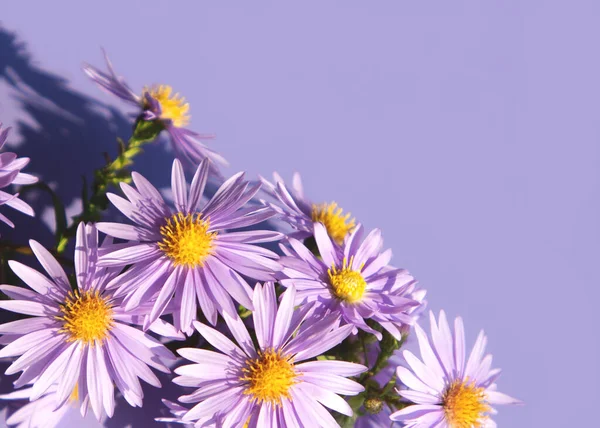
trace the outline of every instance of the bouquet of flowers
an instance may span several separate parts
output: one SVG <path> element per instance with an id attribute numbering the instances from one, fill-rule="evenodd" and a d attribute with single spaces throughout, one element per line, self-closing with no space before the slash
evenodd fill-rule
<path id="1" fill-rule="evenodd" d="M 7 263 L 15 277 L 14 283 L 1 285 L 0 308 L 23 316 L 0 325 L 1 358 L 11 360 L 5 375 L 19 374 L 12 392 L 0 397 L 20 404 L 6 422 L 20 427 L 56 427 L 69 409 L 78 408 L 83 416 L 90 410 L 100 422 L 112 417 L 118 402 L 142 408 L 144 395 L 140 380 L 158 389 L 162 386 L 154 371 L 170 373 L 181 394 L 176 402 L 164 399 L 166 413 L 154 408 L 157 422 L 203 427 L 391 427 L 494 427 L 495 405 L 519 402 L 495 389 L 500 370 L 492 367 L 492 355 L 485 355 L 486 337 L 482 331 L 468 353 L 462 318 L 455 318 L 452 331 L 444 312 L 429 315 L 430 333 L 419 327 L 426 304 L 426 293 L 407 270 L 391 265 L 392 251 L 384 248 L 381 230 L 367 231 L 334 203 L 315 203 L 304 192 L 299 174 L 287 185 L 282 178 L 247 180 L 242 172 L 227 178 L 220 171 L 227 161 L 203 143 L 210 137 L 189 130 L 189 105 L 166 85 L 145 87 L 139 96 L 116 74 L 107 58 L 106 71 L 85 65 L 84 71 L 98 85 L 131 105 L 134 111 L 133 132 L 128 141 L 118 140 L 118 151 L 83 189 L 82 211 L 68 223 L 61 202 L 56 200 L 56 245 L 50 249 L 31 239 L 28 251 L 38 260 L 33 267 L 13 259 Z M 161 133 L 167 133 L 176 157 L 170 170 L 172 198 L 167 199 L 148 179 L 132 170 L 134 162 Z M 45 186 L 35 176 L 21 172 L 29 161 L 5 150 L 0 155 L 0 186 Z M 0 203 L 33 217 L 33 209 L 16 194 L 0 191 Z M 408 336 L 415 334 L 420 356 L 402 348 Z M 111 205 L 122 213 L 124 222 L 110 222 L 106 212 Z M 0 149 L 8 139 L 9 129 L 0 127 Z M 16 226 L 2 213 L 0 219 L 10 227 Z"/>

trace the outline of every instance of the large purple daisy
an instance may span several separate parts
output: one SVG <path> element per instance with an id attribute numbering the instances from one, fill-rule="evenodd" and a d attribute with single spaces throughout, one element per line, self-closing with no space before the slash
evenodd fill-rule
<path id="1" fill-rule="evenodd" d="M 200 208 L 202 196 L 208 175 L 208 161 L 203 161 L 197 170 L 188 193 L 181 162 L 174 160 L 172 171 L 172 187 L 176 210 L 169 209 L 158 191 L 142 176 L 134 172 L 132 177 L 137 190 L 126 184 L 120 185 L 128 200 L 112 194 L 107 194 L 112 203 L 135 224 L 99 223 L 97 228 L 107 234 L 131 242 L 115 245 L 99 257 L 102 266 L 133 266 L 108 286 L 120 286 L 116 296 L 125 295 L 125 309 L 134 309 L 147 300 L 155 300 L 146 324 L 154 322 L 162 313 L 173 297 L 178 308 L 174 315 L 175 325 L 188 334 L 193 333 L 192 323 L 196 318 L 197 300 L 209 323 L 216 324 L 217 312 L 237 313 L 231 297 L 247 308 L 252 308 L 252 290 L 239 273 L 260 280 L 270 280 L 281 268 L 276 253 L 252 244 L 279 240 L 282 235 L 278 232 L 258 230 L 233 232 L 228 230 L 255 225 L 269 218 L 274 214 L 269 207 L 246 205 L 259 190 L 260 184 L 250 186 L 240 172 L 225 182 L 210 200 Z"/>
<path id="2" fill-rule="evenodd" d="M 408 367 L 398 366 L 397 371 L 398 379 L 407 387 L 397 392 L 405 399 L 415 403 L 392 414 L 389 418 L 403 423 L 405 427 L 429 427 L 450 428 L 475 427 L 496 428 L 496 424 L 490 417 L 497 412 L 491 406 L 499 404 L 519 404 L 520 401 L 497 391 L 495 382 L 500 373 L 500 369 L 491 369 L 492 355 L 484 355 L 487 340 L 482 331 L 479 335 L 469 357 L 466 358 L 465 334 L 462 319 L 456 317 L 454 335 L 452 334 L 443 310 L 439 317 L 439 324 L 430 312 L 431 334 L 431 343 L 422 329 L 416 324 L 415 329 L 423 362 L 407 350 L 402 352 Z"/>
<path id="3" fill-rule="evenodd" d="M 9 342 L 0 352 L 0 358 L 20 356 L 5 370 L 7 375 L 23 371 L 22 375 L 15 381 L 15 387 L 32 384 L 30 398 L 33 402 L 45 394 L 56 385 L 55 404 L 57 409 L 75 396 L 79 401 L 83 415 L 90 405 L 98 420 L 105 414 L 111 417 L 114 411 L 114 385 L 132 406 L 142 406 L 143 392 L 138 378 L 156 387 L 162 386 L 149 366 L 166 373 L 170 371 L 166 364 L 174 361 L 175 356 L 159 342 L 138 329 L 128 325 L 135 313 L 125 313 L 120 301 L 105 289 L 106 284 L 115 274 L 114 270 L 97 267 L 97 232 L 94 226 L 81 223 L 78 228 L 75 253 L 76 289 L 72 291 L 67 275 L 54 257 L 37 242 L 30 241 L 31 249 L 50 278 L 18 262 L 9 262 L 12 269 L 32 290 L 3 284 L 0 289 L 14 300 L 0 301 L 0 308 L 34 317 L 7 323 L 0 325 L 3 343 Z"/>
<path id="4" fill-rule="evenodd" d="M 392 269 L 387 267 L 392 255 L 390 249 L 380 253 L 383 243 L 379 229 L 371 232 L 361 244 L 362 228 L 359 224 L 345 242 L 342 249 L 335 246 L 323 225 L 316 222 L 314 227 L 316 243 L 321 257 L 317 257 L 300 242 L 293 238 L 289 239 L 290 248 L 282 247 L 288 256 L 281 259 L 286 278 L 279 280 L 284 285 L 294 285 L 297 290 L 296 305 L 305 301 L 317 303 L 316 311 L 339 313 L 345 322 L 381 338 L 381 333 L 368 326 L 365 320 L 370 319 L 377 322 L 399 340 L 402 326 L 413 324 L 414 318 L 410 313 L 422 303 L 410 298 L 416 283 L 412 276 L 404 269 Z"/>
<path id="5" fill-rule="evenodd" d="M 29 162 L 29 158 L 17 158 L 17 154 L 10 152 L 4 152 L 0 154 L 0 188 L 4 188 L 12 184 L 19 185 L 24 185 L 36 183 L 39 179 L 32 175 L 20 172 Z M 14 195 L 0 190 L 0 205 L 6 205 L 21 212 L 30 216 L 34 215 L 33 209 L 26 203 L 18 198 L 18 194 Z M 7 140 L 10 128 L 3 128 L 0 122 L 0 150 L 2 150 Z M 0 220 L 13 228 L 14 224 L 4 215 L 0 213 Z"/>
<path id="6" fill-rule="evenodd" d="M 261 177 L 263 188 L 271 197 L 277 200 L 279 204 L 274 204 L 263 200 L 264 204 L 274 209 L 281 218 L 297 231 L 290 236 L 299 239 L 307 238 L 314 234 L 314 223 L 320 223 L 324 225 L 329 235 L 337 245 L 341 245 L 346 237 L 353 231 L 356 226 L 355 222 L 349 213 L 344 214 L 342 209 L 335 202 L 316 204 L 306 198 L 299 173 L 294 174 L 291 189 L 287 188 L 283 180 L 278 174 L 274 172 L 274 184 Z"/>
<path id="7" fill-rule="evenodd" d="M 213 162 L 212 167 L 216 173 L 218 165 L 226 166 L 227 162 L 222 156 L 205 146 L 202 141 L 213 137 L 196 133 L 186 128 L 190 119 L 188 103 L 168 85 L 156 85 L 144 88 L 141 97 L 133 92 L 122 77 L 116 75 L 106 53 L 105 58 L 108 72 L 101 71 L 90 65 L 85 65 L 83 70 L 92 80 L 105 90 L 139 109 L 144 119 L 149 121 L 158 120 L 169 134 L 176 156 L 186 163 L 195 167 L 204 159 L 209 159 Z"/>
<path id="8" fill-rule="evenodd" d="M 351 333 L 352 326 L 340 326 L 336 315 L 307 321 L 310 305 L 294 312 L 296 292 L 293 286 L 284 293 L 278 309 L 274 284 L 267 283 L 255 286 L 253 319 L 258 345 L 255 346 L 242 320 L 225 315 L 224 319 L 237 345 L 220 332 L 199 322 L 195 322 L 196 329 L 218 352 L 200 349 L 185 348 L 177 350 L 180 355 L 196 364 L 180 366 L 175 371 L 179 376 L 173 380 L 178 385 L 198 388 L 194 393 L 178 398 L 183 403 L 200 402 L 180 417 L 182 422 L 195 422 L 196 426 L 252 427 L 337 427 L 338 425 L 326 407 L 351 417 L 352 410 L 346 401 L 337 394 L 355 395 L 363 391 L 365 387 L 345 377 L 356 376 L 367 369 L 363 365 L 341 361 L 308 361 L 343 341 Z M 176 415 L 181 413 L 180 409 L 175 409 Z"/>

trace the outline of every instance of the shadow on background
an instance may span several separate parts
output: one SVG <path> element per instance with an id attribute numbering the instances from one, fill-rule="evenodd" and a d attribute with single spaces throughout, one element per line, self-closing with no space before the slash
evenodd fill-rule
<path id="1" fill-rule="evenodd" d="M 8 144 L 21 141 L 15 150 L 20 157 L 28 157 L 32 160 L 24 171 L 36 175 L 51 186 L 61 198 L 67 208 L 77 206 L 80 199 L 84 176 L 90 184 L 95 170 L 105 164 L 104 152 L 114 156 L 117 147 L 116 138 L 128 139 L 131 134 L 132 121 L 113 108 L 81 93 L 70 89 L 66 79 L 36 66 L 24 45 L 14 33 L 7 30 L 0 23 L 0 81 L 6 82 L 15 94 L 13 98 L 5 101 L 17 104 L 21 113 L 10 134 Z M 16 225 L 15 230 L 0 224 L 0 233 L 3 240 L 26 245 L 29 239 L 34 239 L 49 247 L 55 245 L 52 227 L 39 220 L 42 216 L 54 219 L 53 213 L 47 213 L 52 208 L 50 195 L 36 191 L 25 195 L 24 199 L 33 206 L 38 217 L 30 218 L 7 207 L 3 208 Z M 144 409 L 134 409 L 119 399 L 113 420 L 107 421 L 106 425 L 114 427 L 146 427 L 154 424 L 165 426 L 154 422 L 153 418 L 160 415 L 163 407 L 159 400 L 163 392 L 149 386 L 144 389 L 147 394 Z M 145 147 L 145 152 L 140 158 L 145 168 L 135 168 L 140 171 L 158 171 L 151 179 L 158 188 L 169 184 L 172 155 L 165 156 L 164 144 L 152 144 Z M 5 393 L 12 390 L 12 382 L 17 376 L 0 377 L 0 392 Z M 5 322 L 15 318 L 5 311 L 0 311 L 0 322 Z M 163 388 L 172 386 L 169 376 L 162 376 Z M 38 268 L 37 262 L 33 261 L 28 265 Z M 0 368 L 3 373 L 7 364 L 1 364 Z M 6 407 L 6 402 L 0 402 L 0 408 Z M 71 208 L 71 214 L 80 212 Z"/>

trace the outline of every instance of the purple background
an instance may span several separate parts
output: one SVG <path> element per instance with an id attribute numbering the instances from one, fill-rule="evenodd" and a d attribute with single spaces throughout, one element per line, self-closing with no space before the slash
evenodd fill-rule
<path id="1" fill-rule="evenodd" d="M 16 80 L 0 36 L 0 119 L 19 128 L 13 138 L 32 159 L 29 171 L 77 183 L 78 176 L 103 162 L 97 153 L 112 149 L 114 135 L 128 136 L 126 124 L 111 130 L 91 112 L 79 117 L 82 93 L 120 110 L 124 105 L 97 90 L 80 71 L 83 60 L 101 66 L 100 45 L 107 49 L 116 68 L 136 90 L 152 82 L 171 84 L 191 102 L 192 129 L 219 136 L 212 146 L 232 162 L 228 174 L 244 168 L 251 176 L 278 171 L 288 178 L 295 169 L 303 174 L 306 190 L 317 201 L 335 200 L 369 228 L 382 227 L 387 245 L 395 250 L 394 264 L 410 269 L 429 291 L 430 308 L 464 317 L 470 345 L 481 327 L 487 331 L 495 365 L 504 369 L 498 388 L 525 401 L 526 407 L 501 408 L 496 420 L 503 427 L 591 426 L 591 411 L 598 403 L 599 326 L 595 312 L 600 295 L 598 266 L 600 235 L 600 53 L 598 49 L 600 5 L 599 1 L 476 1 L 420 2 L 399 1 L 289 2 L 188 2 L 105 1 L 94 4 L 78 1 L 4 2 L 1 13 L 4 35 L 13 32 L 30 55 L 29 67 L 67 80 L 53 92 L 51 83 L 22 67 L 16 74 L 35 95 L 24 96 L 8 80 Z M 139 169 L 164 185 L 170 173 L 163 147 L 152 147 Z M 55 103 L 37 106 L 36 97 Z M 62 102 L 72 117 L 56 109 Z"/>

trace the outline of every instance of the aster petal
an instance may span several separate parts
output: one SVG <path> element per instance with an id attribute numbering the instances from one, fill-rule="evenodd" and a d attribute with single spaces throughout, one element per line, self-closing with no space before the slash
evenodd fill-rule
<path id="1" fill-rule="evenodd" d="M 22 319 L 2 324 L 0 324 L 0 334 L 17 334 L 21 335 L 44 329 L 48 328 L 56 324 L 56 320 L 50 318 L 42 317 L 34 317 L 32 318 Z"/>
<path id="2" fill-rule="evenodd" d="M 168 273 L 171 268 L 170 263 L 164 262 L 157 265 L 153 271 L 150 271 L 150 275 L 144 277 L 140 276 L 137 288 L 133 293 L 128 294 L 124 302 L 126 311 L 130 311 L 136 308 L 144 301 L 152 296 L 158 291 L 159 284 Z"/>
<path id="3" fill-rule="evenodd" d="M 429 386 L 416 376 L 411 371 L 404 367 L 400 366 L 396 370 L 397 376 L 400 381 L 409 388 L 416 391 L 427 394 L 434 395 L 439 392 L 433 388 Z"/>
<path id="4" fill-rule="evenodd" d="M 71 359 L 71 365 L 70 370 L 66 370 L 63 376 L 59 379 L 56 394 L 56 408 L 61 407 L 72 394 L 80 374 L 81 362 L 82 362 L 84 345 L 82 343 L 78 343 L 73 352 Z"/>
<path id="5" fill-rule="evenodd" d="M 194 276 L 190 268 L 188 271 L 182 274 L 182 278 L 184 277 L 181 293 L 181 304 L 179 312 L 179 318 L 180 328 L 190 336 L 193 332 L 192 321 L 196 319 L 197 302 L 194 282 L 193 281 Z"/>
<path id="6" fill-rule="evenodd" d="M 429 394 L 430 393 L 425 393 L 417 391 L 407 390 L 398 391 L 399 395 L 412 402 L 419 404 L 428 404 L 432 405 L 437 404 L 441 404 L 441 400 L 438 396 Z"/>
<path id="7" fill-rule="evenodd" d="M 139 330 L 121 323 L 115 323 L 111 332 L 119 341 L 124 349 L 128 351 L 138 359 L 160 371 L 167 373 L 171 372 L 160 360 L 171 361 L 175 360 L 175 356 L 163 345 L 155 339 Z"/>
<path id="8" fill-rule="evenodd" d="M 0 358 L 11 357 L 21 355 L 33 347 L 53 337 L 57 332 L 59 328 L 51 328 L 53 329 L 38 330 L 20 337 L 0 350 Z"/>
<path id="9" fill-rule="evenodd" d="M 238 316 L 232 317 L 225 313 L 224 312 L 223 317 L 229 329 L 236 341 L 247 355 L 252 358 L 256 356 L 255 348 L 249 333 L 245 326 L 243 320 Z M 274 344 L 273 347 L 277 347 Z"/>
<path id="10" fill-rule="evenodd" d="M 218 259 L 210 257 L 206 259 L 206 264 L 214 277 L 233 298 L 239 303 L 246 308 L 251 309 L 253 308 L 252 299 L 253 291 L 242 277 Z"/>
<path id="11" fill-rule="evenodd" d="M 433 414 L 443 416 L 443 408 L 438 405 L 411 405 L 393 413 L 390 417 L 391 420 L 396 421 L 409 421 L 415 419 L 417 419 L 429 414 Z"/>
<path id="12" fill-rule="evenodd" d="M 100 222 L 95 225 L 100 231 L 115 238 L 133 241 L 148 241 L 159 236 L 156 233 L 153 237 L 147 230 L 140 227 L 126 224 L 110 222 Z"/>
<path id="13" fill-rule="evenodd" d="M 296 387 L 325 406 L 347 416 L 353 416 L 353 410 L 343 398 L 327 389 L 308 382 L 303 382 Z"/>
<path id="14" fill-rule="evenodd" d="M 240 399 L 232 409 L 228 411 L 223 422 L 223 428 L 243 426 L 250 416 L 252 410 L 255 406 L 254 404 L 248 396 L 245 396 Z"/>
<path id="15" fill-rule="evenodd" d="M 37 361 L 40 359 L 40 355 L 49 355 L 64 343 L 65 337 L 61 335 L 56 337 L 51 337 L 32 346 L 7 368 L 5 372 L 6 375 L 11 375 L 24 370 L 30 367 Z"/>
<path id="16" fill-rule="evenodd" d="M 235 387 L 227 390 L 222 393 L 207 399 L 190 409 L 182 418 L 182 420 L 187 422 L 199 419 L 203 417 L 210 417 L 216 413 L 221 408 L 228 408 L 237 400 L 239 395 L 243 392 L 243 387 Z"/>
<path id="17" fill-rule="evenodd" d="M 110 361 L 113 368 L 113 379 L 118 389 L 129 404 L 134 407 L 142 407 L 142 402 L 143 394 L 141 386 L 136 376 L 131 371 L 126 361 L 129 361 L 128 352 L 116 341 L 108 340 L 106 344 Z"/>
<path id="18" fill-rule="evenodd" d="M 154 259 L 161 256 L 162 253 L 155 243 L 142 243 L 138 244 L 130 244 L 130 245 L 115 251 L 113 251 L 102 256 L 99 260 L 98 265 L 102 267 L 123 266 L 134 263 L 138 263 Z"/>
<path id="19" fill-rule="evenodd" d="M 365 266 L 361 273 L 365 279 L 375 274 L 385 267 L 390 263 L 392 256 L 392 250 L 388 249 L 377 256 Z"/>
<path id="20" fill-rule="evenodd" d="M 191 394 L 181 396 L 177 399 L 183 403 L 196 403 L 221 393 L 231 388 L 231 384 L 225 379 L 216 377 L 225 371 L 226 367 L 218 366 L 212 366 L 204 364 L 196 364 L 191 366 L 181 366 L 184 367 L 189 367 L 189 370 L 183 370 L 180 372 L 190 372 L 195 374 L 199 373 L 206 373 L 205 375 L 195 376 L 189 376 L 192 378 L 194 377 L 198 379 L 198 389 Z M 217 378 L 216 379 L 207 380 L 208 378 Z"/>
<path id="21" fill-rule="evenodd" d="M 485 347 L 487 342 L 487 338 L 482 330 L 479 334 L 470 355 L 465 368 L 464 377 L 472 378 L 479 367 L 481 359 L 485 351 Z"/>
<path id="22" fill-rule="evenodd" d="M 428 386 L 436 391 L 441 392 L 444 387 L 443 378 L 438 377 L 431 369 L 429 366 L 424 364 L 411 352 L 405 349 L 402 354 L 412 370 L 419 379 Z"/>
<path id="23" fill-rule="evenodd" d="M 426 366 L 433 372 L 435 378 L 440 379 L 444 379 L 444 373 L 441 365 L 433 350 L 425 333 L 419 325 L 415 325 L 415 331 L 416 335 L 417 335 L 420 353 Z M 435 388 L 439 391 L 441 391 L 441 386 L 440 389 Z"/>
<path id="24" fill-rule="evenodd" d="M 485 392 L 487 399 L 490 404 L 497 405 L 497 404 L 504 405 L 508 404 L 515 405 L 520 405 L 524 403 L 519 400 L 509 396 L 506 394 L 496 391 L 488 390 Z"/>
<path id="25" fill-rule="evenodd" d="M 308 411 L 312 418 L 316 421 L 318 425 L 314 424 L 306 426 L 320 426 L 324 428 L 338 428 L 339 426 L 328 411 L 326 411 L 324 407 L 309 396 L 303 391 L 297 388 L 292 388 L 290 391 L 294 402 L 303 406 L 297 413 L 301 414 L 303 410 Z"/>
<path id="26" fill-rule="evenodd" d="M 356 376 L 366 371 L 367 369 L 364 365 L 360 364 L 337 360 L 330 360 L 326 361 L 313 361 L 301 363 L 295 366 L 298 372 L 313 372 L 317 373 L 324 372 L 333 375 L 348 377 Z"/>
<path id="27" fill-rule="evenodd" d="M 231 360 L 228 356 L 212 351 L 207 350 L 203 349 L 191 348 L 181 348 L 176 351 L 179 355 L 188 360 L 201 364 L 213 364 L 225 366 L 229 365 Z M 175 373 L 179 374 L 176 368 Z"/>
<path id="28" fill-rule="evenodd" d="M 18 198 L 18 193 L 14 197 L 4 203 L 14 209 L 20 212 L 33 217 L 35 213 L 32 207 L 28 204 L 22 200 Z M 19 184 L 15 182 L 21 180 L 17 180 L 21 174 L 18 174 L 13 181 L 13 184 Z"/>
<path id="29" fill-rule="evenodd" d="M 216 325 L 217 319 L 217 311 L 213 301 L 208 295 L 206 288 L 207 286 L 207 282 L 204 274 L 202 274 L 195 269 L 189 271 L 193 274 L 193 282 L 195 286 L 196 294 L 199 303 L 203 313 L 206 318 L 212 325 Z"/>
<path id="30" fill-rule="evenodd" d="M 60 376 L 64 375 L 65 371 L 72 370 L 75 368 L 70 363 L 70 359 L 78 343 L 73 343 L 65 347 L 58 355 L 43 371 L 43 372 L 33 385 L 31 397 L 31 401 L 36 400 L 44 394 L 52 384 L 56 383 Z"/>
<path id="31" fill-rule="evenodd" d="M 252 231 L 230 232 L 226 234 L 218 236 L 219 241 L 226 242 L 240 243 L 249 244 L 270 242 L 277 241 L 283 238 L 285 235 L 279 232 L 275 231 L 261 230 L 256 231 Z"/>
<path id="32" fill-rule="evenodd" d="M 465 366 L 465 337 L 464 326 L 462 318 L 458 317 L 455 320 L 455 324 L 454 331 L 455 329 L 454 342 L 454 351 L 456 374 L 457 378 L 462 378 Z"/>
<path id="33" fill-rule="evenodd" d="M 260 348 L 264 350 L 272 346 L 273 325 L 274 327 L 277 311 L 277 306 L 275 292 L 273 283 L 269 282 L 262 286 L 258 283 L 254 290 L 254 294 L 253 303 L 255 310 L 253 317 L 257 339 Z"/>
<path id="34" fill-rule="evenodd" d="M 162 286 L 150 313 L 149 317 L 147 317 L 144 323 L 144 330 L 147 330 L 150 324 L 156 320 L 160 316 L 161 316 L 172 297 L 175 290 L 179 283 L 179 279 L 182 273 L 179 268 L 175 268 L 168 276 L 165 282 Z"/>
<path id="35" fill-rule="evenodd" d="M 291 322 L 294 309 L 294 305 L 296 297 L 296 291 L 294 286 L 290 286 L 282 295 L 279 307 L 276 314 L 276 318 L 274 324 L 272 342 L 272 346 L 275 348 L 279 348 L 283 346 L 288 337 L 287 336 Z"/>
<path id="36" fill-rule="evenodd" d="M 187 197 L 187 185 L 185 177 L 181 163 L 178 159 L 174 159 L 172 166 L 172 174 L 171 176 L 172 190 L 174 201 L 176 207 L 179 212 L 185 212 L 187 208 L 188 204 Z"/>
<path id="37" fill-rule="evenodd" d="M 204 159 L 197 168 L 191 183 L 190 187 L 188 204 L 187 208 L 188 212 L 196 211 L 203 195 L 207 180 L 208 176 L 209 168 L 209 161 L 206 159 Z"/>
<path id="38" fill-rule="evenodd" d="M 33 240 L 28 241 L 32 250 L 38 260 L 44 269 L 52 279 L 56 285 L 62 287 L 66 291 L 70 291 L 70 285 L 66 273 L 58 261 L 53 257 L 51 253 L 40 244 Z"/>
<path id="39" fill-rule="evenodd" d="M 359 247 L 354 257 L 353 262 L 353 268 L 356 269 L 365 264 L 370 258 L 375 257 L 380 250 L 382 246 L 381 231 L 378 229 L 374 229 L 369 233 Z"/>
<path id="40" fill-rule="evenodd" d="M 140 194 L 144 197 L 152 200 L 159 204 L 159 206 L 166 208 L 163 197 L 157 189 L 144 177 L 140 174 L 136 172 L 132 172 L 131 176 L 134 183 L 136 187 Z"/>
<path id="41" fill-rule="evenodd" d="M 452 337 L 448 323 L 444 311 L 442 310 L 439 317 L 439 327 L 436 323 L 433 312 L 430 312 L 431 336 L 434 348 L 445 372 L 448 377 L 453 375 L 454 367 L 454 362 L 451 339 Z"/>
<path id="42" fill-rule="evenodd" d="M 327 373 L 303 372 L 302 377 L 302 381 L 306 383 L 311 383 L 338 394 L 349 395 L 355 395 L 365 390 L 364 386 L 350 379 L 343 377 Z"/>
<path id="43" fill-rule="evenodd" d="M 214 347 L 229 356 L 237 360 L 244 359 L 244 354 L 241 349 L 225 336 L 216 330 L 197 321 L 194 321 L 194 326 L 203 337 Z"/>
<path id="44" fill-rule="evenodd" d="M 5 309 L 12 312 L 17 312 L 21 314 L 30 315 L 41 317 L 45 317 L 57 314 L 57 310 L 50 306 L 37 302 L 29 302 L 25 300 L 4 300 L 0 302 L 0 308 Z M 5 291 L 5 287 L 2 287 L 2 291 Z"/>
<path id="45" fill-rule="evenodd" d="M 314 236 L 321 256 L 326 266 L 331 267 L 329 266 L 337 265 L 337 261 L 336 252 L 333 244 L 330 238 L 324 225 L 320 223 L 315 223 L 314 230 Z"/>

